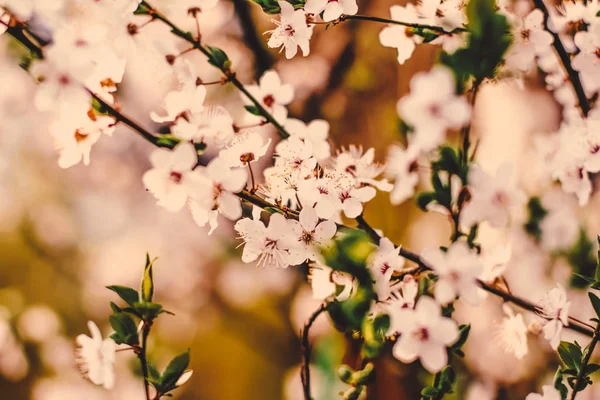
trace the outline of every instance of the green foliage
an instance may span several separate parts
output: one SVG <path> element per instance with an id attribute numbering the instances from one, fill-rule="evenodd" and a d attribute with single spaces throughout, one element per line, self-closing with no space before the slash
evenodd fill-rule
<path id="1" fill-rule="evenodd" d="M 114 312 L 114 314 L 108 318 L 112 327 L 115 331 L 110 337 L 118 344 L 126 344 L 132 346 L 139 344 L 139 339 L 136 324 L 130 316 L 124 312 Z"/>
<path id="2" fill-rule="evenodd" d="M 598 261 L 597 261 L 593 243 L 590 241 L 584 229 L 580 229 L 580 234 L 577 241 L 574 245 L 565 255 L 575 274 L 571 280 L 571 284 L 573 287 L 582 288 L 587 286 L 591 283 L 593 288 L 600 288 L 600 283 L 596 284 L 597 280 L 593 278 L 593 283 L 590 279 L 597 274 Z M 581 276 L 589 278 L 589 279 L 583 278 Z"/>
<path id="3" fill-rule="evenodd" d="M 559 366 L 554 377 L 554 381 L 553 384 L 554 386 L 559 392 L 562 400 L 566 399 L 568 395 L 568 390 L 567 386 L 563 383 L 563 370 L 561 366 Z"/>
<path id="4" fill-rule="evenodd" d="M 359 331 L 376 295 L 373 289 L 372 277 L 366 265 L 367 260 L 374 248 L 367 234 L 359 230 L 346 230 L 332 245 L 323 249 L 323 256 L 326 264 L 334 270 L 346 273 L 354 277 L 358 282 L 358 287 L 350 298 L 344 301 L 332 301 L 327 308 L 328 313 L 340 331 L 355 330 Z"/>
<path id="5" fill-rule="evenodd" d="M 222 70 L 227 70 L 231 68 L 231 62 L 226 53 L 222 50 L 218 48 L 210 46 L 207 46 L 208 52 L 211 54 L 208 60 L 209 64 L 210 64 Z"/>
<path id="6" fill-rule="evenodd" d="M 149 376 L 149 381 L 156 389 L 159 394 L 163 395 L 177 388 L 178 381 L 186 371 L 190 362 L 190 353 L 189 350 L 172 359 L 162 375 L 155 366 L 150 363 L 148 364 Z"/>
<path id="7" fill-rule="evenodd" d="M 558 354 L 560 359 L 567 369 L 562 371 L 564 374 L 568 374 L 575 375 L 580 369 L 583 356 L 581 346 L 577 342 L 573 343 L 561 341 L 558 350 Z"/>
<path id="8" fill-rule="evenodd" d="M 253 105 L 245 105 L 244 108 L 250 113 L 257 116 L 262 116 L 262 113 L 257 106 Z"/>
<path id="9" fill-rule="evenodd" d="M 147 7 L 143 2 L 139 4 L 137 8 L 134 12 L 133 14 L 136 15 L 148 15 L 150 14 L 149 10 L 150 11 L 148 7 Z"/>
<path id="10" fill-rule="evenodd" d="M 372 319 L 368 318 L 363 319 L 362 330 L 363 342 L 361 352 L 362 358 L 374 358 L 378 356 L 385 345 L 386 339 L 385 335 L 389 328 L 390 324 L 390 319 L 388 315 L 382 314 L 384 315 L 379 315 Z"/>
<path id="11" fill-rule="evenodd" d="M 125 301 L 128 305 L 132 306 L 139 301 L 139 293 L 132 288 L 124 286 L 116 285 L 111 286 L 107 286 L 107 290 L 108 289 L 118 294 L 121 299 Z"/>
<path id="12" fill-rule="evenodd" d="M 270 14 L 278 14 L 282 11 L 277 0 L 251 0 L 262 8 L 265 13 Z M 306 2 L 302 0 L 293 0 L 289 1 L 294 7 L 296 9 L 302 8 Z"/>
<path id="13" fill-rule="evenodd" d="M 540 222 L 544 219 L 548 212 L 544 208 L 541 203 L 541 199 L 536 196 L 529 199 L 527 206 L 528 212 L 528 219 L 524 226 L 526 232 L 537 240 L 541 239 L 541 233 Z"/>
<path id="14" fill-rule="evenodd" d="M 591 292 L 589 292 L 588 295 L 589 298 L 596 314 L 600 319 L 600 298 L 595 294 Z"/>
<path id="15" fill-rule="evenodd" d="M 453 393 L 453 388 L 457 380 L 457 376 L 455 371 L 452 366 L 448 365 L 443 370 L 439 372 L 435 375 L 434 382 L 433 386 L 427 386 L 421 390 L 421 394 L 422 398 L 427 399 L 442 399 L 445 394 L 449 394 Z"/>
<path id="16" fill-rule="evenodd" d="M 470 324 L 459 325 L 459 338 L 456 343 L 455 343 L 450 347 L 450 351 L 459 356 L 464 358 L 464 353 L 462 350 L 462 348 L 466 342 L 467 339 L 470 332 Z"/>
<path id="17" fill-rule="evenodd" d="M 478 80 L 494 77 L 498 67 L 501 63 L 504 55 L 511 43 L 511 38 L 509 34 L 509 26 L 506 17 L 496 12 L 495 0 L 470 0 L 467 6 L 467 14 L 469 22 L 468 29 L 469 33 L 466 47 L 458 50 L 452 54 L 442 53 L 441 62 L 451 68 L 456 76 L 460 88 L 471 78 Z"/>
<path id="18" fill-rule="evenodd" d="M 358 399 L 363 392 L 366 391 L 366 386 L 373 381 L 375 376 L 374 365 L 368 362 L 362 370 L 355 371 L 347 365 L 342 365 L 337 369 L 338 376 L 342 381 L 352 386 L 350 389 L 343 394 L 343 399 Z"/>

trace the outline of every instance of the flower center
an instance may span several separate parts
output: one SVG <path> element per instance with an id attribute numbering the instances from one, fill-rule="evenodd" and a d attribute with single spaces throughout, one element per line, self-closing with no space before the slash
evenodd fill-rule
<path id="1" fill-rule="evenodd" d="M 245 153 L 240 156 L 240 161 L 244 164 L 246 164 L 255 160 L 255 157 L 253 153 Z"/>
<path id="2" fill-rule="evenodd" d="M 428 340 L 430 336 L 427 328 L 421 328 L 414 332 L 414 336 L 420 341 L 426 341 Z"/>
<path id="3" fill-rule="evenodd" d="M 263 99 L 263 103 L 268 107 L 272 107 L 275 102 L 274 96 L 271 94 L 267 94 Z"/>
<path id="4" fill-rule="evenodd" d="M 181 172 L 173 171 L 171 171 L 169 178 L 171 181 L 177 184 L 178 184 L 181 182 L 182 178 L 183 177 Z"/>
<path id="5" fill-rule="evenodd" d="M 301 234 L 300 240 L 304 243 L 308 245 L 313 243 L 314 241 L 314 232 L 311 232 L 303 231 L 302 236 Z"/>
<path id="6" fill-rule="evenodd" d="M 81 131 L 82 130 L 77 129 L 75 132 L 74 136 L 77 143 L 79 143 L 87 139 L 89 135 L 88 134 Z"/>

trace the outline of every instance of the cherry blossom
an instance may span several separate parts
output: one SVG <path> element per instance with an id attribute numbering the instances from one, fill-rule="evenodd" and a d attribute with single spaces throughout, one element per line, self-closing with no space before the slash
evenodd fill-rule
<path id="1" fill-rule="evenodd" d="M 115 378 L 114 366 L 116 345 L 112 339 L 108 338 L 103 340 L 101 333 L 97 325 L 93 322 L 89 320 L 88 327 L 91 333 L 91 337 L 82 334 L 75 338 L 78 346 L 77 353 L 77 362 L 79 367 L 82 372 L 92 383 L 103 386 L 107 389 L 114 388 Z"/>
<path id="2" fill-rule="evenodd" d="M 421 149 L 414 145 L 410 145 L 406 148 L 396 145 L 390 146 L 386 163 L 386 174 L 395 180 L 393 188 L 390 195 L 390 202 L 395 205 L 400 204 L 414 195 L 415 188 L 419 181 L 418 168 L 418 159 Z"/>
<path id="3" fill-rule="evenodd" d="M 528 394 L 525 400 L 561 400 L 562 397 L 559 391 L 550 385 L 544 385 L 542 388 L 542 394 L 532 393 Z"/>
<path id="4" fill-rule="evenodd" d="M 277 157 L 275 167 L 277 168 L 281 168 L 285 171 L 293 172 L 297 172 L 302 178 L 312 174 L 317 164 L 317 160 L 312 156 L 313 152 L 311 142 L 305 142 L 295 136 L 293 136 L 288 139 L 280 141 L 275 148 L 275 154 Z"/>
<path id="5" fill-rule="evenodd" d="M 165 207 L 168 211 L 173 212 L 179 211 L 185 204 L 187 200 L 192 186 L 195 182 L 192 169 L 197 163 L 197 153 L 193 145 L 189 143 L 181 143 L 172 150 L 162 149 L 158 149 L 152 152 L 150 159 L 153 168 L 146 172 L 143 177 L 143 182 L 145 186 L 158 200 L 158 205 Z"/>
<path id="6" fill-rule="evenodd" d="M 511 308 L 506 304 L 504 304 L 503 309 L 505 316 L 499 325 L 496 332 L 496 338 L 502 349 L 508 353 L 512 353 L 517 359 L 521 360 L 528 353 L 527 336 L 528 330 L 523 318 L 523 314 L 515 314 Z"/>
<path id="7" fill-rule="evenodd" d="M 314 299 L 323 300 L 332 296 L 339 301 L 345 301 L 350 297 L 356 285 L 352 276 L 337 271 L 333 271 L 329 266 L 317 263 L 309 268 L 309 277 Z M 341 290 L 337 289 L 341 286 Z"/>
<path id="8" fill-rule="evenodd" d="M 393 355 L 402 362 L 409 363 L 419 359 L 424 368 L 433 373 L 440 371 L 448 362 L 447 346 L 454 344 L 459 339 L 459 332 L 456 322 L 441 315 L 440 307 L 431 297 L 423 296 L 418 300 L 415 309 L 405 308 L 396 310 L 396 315 L 391 319 L 394 323 L 390 325 L 390 331 L 402 334 L 393 347 Z"/>
<path id="9" fill-rule="evenodd" d="M 290 265 L 295 265 L 300 263 L 297 253 L 293 247 L 294 243 L 290 234 L 290 228 L 287 220 L 283 215 L 275 213 L 271 216 L 268 227 L 265 227 L 261 221 L 253 220 L 246 218 L 239 221 L 235 224 L 235 228 L 244 242 L 244 247 L 242 255 L 242 261 L 246 263 L 257 261 L 258 266 L 263 267 L 269 267 L 286 268 Z"/>
<path id="10" fill-rule="evenodd" d="M 545 295 L 538 303 L 537 309 L 540 316 L 544 318 L 542 322 L 544 335 L 545 339 L 549 340 L 551 346 L 555 351 L 560 343 L 561 332 L 563 327 L 568 325 L 568 315 L 571 302 L 567 301 L 566 291 L 559 283 L 557 286 L 549 291 Z"/>
<path id="11" fill-rule="evenodd" d="M 333 161 L 334 169 L 339 173 L 343 173 L 348 174 L 354 178 L 357 184 L 364 184 L 372 186 L 383 191 L 391 191 L 392 185 L 386 180 L 375 180 L 383 171 L 384 167 L 374 162 L 375 152 L 373 148 L 368 149 L 363 153 L 363 148 L 352 145 L 347 149 L 342 148 Z"/>
<path id="12" fill-rule="evenodd" d="M 597 18 L 597 21 L 589 27 L 587 31 L 581 31 L 575 34 L 574 41 L 580 51 L 574 58 L 572 62 L 573 68 L 579 71 L 581 78 L 586 90 L 592 94 L 600 89 L 600 57 L 597 55 L 600 54 L 600 18 Z"/>
<path id="13" fill-rule="evenodd" d="M 386 238 L 382 238 L 379 243 L 379 247 L 369 258 L 367 262 L 368 267 L 374 280 L 374 287 L 379 301 L 384 301 L 389 297 L 391 292 L 390 279 L 392 275 L 395 271 L 400 271 L 403 267 L 406 261 L 399 255 L 400 247 L 396 248 L 392 242 Z"/>
<path id="14" fill-rule="evenodd" d="M 202 109 L 202 111 L 189 115 L 185 118 L 177 118 L 171 129 L 171 133 L 175 136 L 184 140 L 206 143 L 208 145 L 215 145 L 220 148 L 230 143 L 234 136 L 235 132 L 233 119 L 224 107 L 220 106 L 210 106 Z"/>
<path id="15" fill-rule="evenodd" d="M 512 32 L 513 42 L 506 56 L 506 63 L 509 68 L 521 71 L 527 71 L 534 65 L 535 57 L 551 51 L 551 45 L 553 41 L 551 34 L 544 29 L 544 17 L 542 11 L 535 9 L 523 18 L 517 18 L 512 27 Z"/>
<path id="16" fill-rule="evenodd" d="M 280 17 L 280 21 L 272 20 L 278 26 L 273 30 L 265 32 L 272 34 L 267 44 L 270 48 L 278 48 L 285 49 L 285 54 L 287 59 L 293 58 L 297 53 L 299 46 L 302 51 L 304 57 L 308 56 L 310 52 L 309 43 L 313 30 L 313 26 L 307 24 L 306 15 L 303 10 L 294 10 L 294 6 L 284 0 L 278 2 L 281 9 Z"/>
<path id="17" fill-rule="evenodd" d="M 408 124 L 414 128 L 414 143 L 419 145 L 424 150 L 430 150 L 441 144 L 445 138 L 446 129 L 458 129 L 468 123 L 471 115 L 470 104 L 462 97 L 456 96 L 455 78 L 452 71 L 448 68 L 436 65 L 429 73 L 419 73 L 414 76 L 410 83 L 411 94 L 399 100 L 397 107 L 398 114 Z"/>
<path id="18" fill-rule="evenodd" d="M 398 52 L 397 60 L 400 65 L 404 64 L 411 56 L 417 44 L 422 43 L 423 37 L 416 35 L 412 32 L 412 28 L 395 24 L 390 24 L 381 31 L 379 35 L 379 39 L 382 45 L 388 47 L 396 48 Z M 417 11 L 413 4 L 409 3 L 406 6 L 394 5 L 390 8 L 391 20 L 400 21 L 410 23 L 420 23 Z"/>
<path id="19" fill-rule="evenodd" d="M 407 274 L 399 284 L 393 287 L 390 297 L 385 301 L 386 305 L 385 308 L 392 319 L 395 314 L 389 311 L 395 309 L 414 308 L 418 291 L 418 282 L 411 274 Z M 395 321 L 390 324 L 395 324 Z"/>
<path id="20" fill-rule="evenodd" d="M 152 120 L 159 123 L 168 122 L 173 122 L 179 117 L 187 113 L 194 114 L 202 111 L 204 107 L 203 105 L 206 95 L 206 88 L 202 85 L 197 85 L 198 77 L 191 62 L 184 60 L 175 64 L 175 68 L 177 79 L 179 83 L 178 89 L 170 92 L 165 96 L 164 106 L 167 116 L 160 116 L 154 112 L 151 113 Z"/>
<path id="21" fill-rule="evenodd" d="M 261 135 L 255 132 L 247 132 L 249 133 L 240 134 L 234 137 L 229 146 L 220 151 L 219 157 L 223 159 L 229 167 L 244 167 L 250 163 L 250 162 L 257 161 L 266 154 L 271 142 L 270 137 L 265 144 Z"/>
<path id="22" fill-rule="evenodd" d="M 320 257 L 317 246 L 321 246 L 335 235 L 337 228 L 333 221 L 327 220 L 320 222 L 315 209 L 310 207 L 304 207 L 299 215 L 299 221 L 291 220 L 288 222 L 291 236 L 298 242 L 296 247 L 301 254 L 298 258 L 301 262 L 307 259 L 316 260 Z"/>
<path id="23" fill-rule="evenodd" d="M 211 227 L 209 234 L 210 235 L 218 225 L 217 220 L 217 215 L 222 214 L 230 220 L 238 220 L 242 215 L 242 211 L 240 201 L 235 194 L 241 191 L 247 183 L 247 171 L 243 169 L 230 169 L 223 160 L 219 158 L 214 158 L 205 168 L 200 167 L 195 170 L 193 176 L 193 187 L 189 193 L 191 199 L 190 204 L 190 209 L 195 222 L 200 226 L 204 226 L 209 222 Z"/>
<path id="24" fill-rule="evenodd" d="M 308 0 L 305 5 L 304 8 L 307 13 L 317 15 L 323 13 L 323 20 L 327 22 L 337 20 L 342 14 L 353 15 L 358 12 L 358 8 L 356 0 Z"/>
<path id="25" fill-rule="evenodd" d="M 436 299 L 440 304 L 445 305 L 453 301 L 457 296 L 469 304 L 476 305 L 481 301 L 482 297 L 477 285 L 476 280 L 483 272 L 483 265 L 480 259 L 471 251 L 466 243 L 462 242 L 456 242 L 450 246 L 446 253 L 439 249 L 426 249 L 422 251 L 421 256 L 422 258 L 438 276 L 438 280 L 435 285 L 434 290 L 434 294 Z"/>
<path id="26" fill-rule="evenodd" d="M 294 88 L 288 84 L 282 84 L 279 76 L 275 70 L 268 70 L 261 77 L 258 85 L 249 85 L 245 88 L 254 98 L 258 100 L 265 109 L 272 115 L 275 120 L 281 124 L 285 124 L 288 113 L 286 106 L 293 100 L 294 94 Z M 249 105 L 254 106 L 254 103 L 244 95 L 242 95 L 244 101 Z"/>
<path id="27" fill-rule="evenodd" d="M 329 124 L 326 120 L 318 119 L 314 120 L 307 124 L 297 119 L 291 118 L 287 119 L 285 127 L 291 135 L 299 138 L 305 142 L 311 142 L 312 154 L 318 161 L 331 157 L 331 147 L 327 140 L 329 135 Z"/>
<path id="28" fill-rule="evenodd" d="M 520 190 L 512 180 L 513 172 L 512 164 L 507 162 L 500 166 L 493 177 L 484 172 L 477 164 L 473 164 L 469 170 L 468 181 L 468 188 L 471 195 L 471 200 L 464 208 L 461 217 L 461 222 L 465 227 L 470 227 L 479 222 L 488 221 L 492 226 L 500 228 L 506 226 L 509 222 L 511 213 L 519 207 L 523 206 L 526 200 L 524 193 Z"/>

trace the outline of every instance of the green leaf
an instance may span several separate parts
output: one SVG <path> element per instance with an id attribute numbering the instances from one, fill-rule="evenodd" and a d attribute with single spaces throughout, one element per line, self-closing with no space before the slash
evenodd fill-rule
<path id="1" fill-rule="evenodd" d="M 574 273 L 591 277 L 595 275 L 598 262 L 596 256 L 594 245 L 586 233 L 585 229 L 581 228 L 577 242 L 573 246 L 566 254 L 566 257 L 569 263 L 572 267 Z M 580 288 L 586 287 L 589 284 L 575 275 L 571 280 L 571 285 Z"/>
<path id="2" fill-rule="evenodd" d="M 257 116 L 262 116 L 262 114 L 258 107 L 257 107 L 254 105 L 245 105 L 244 108 L 250 113 Z"/>
<path id="3" fill-rule="evenodd" d="M 590 299 L 592 305 L 597 316 L 600 317 L 600 299 L 597 295 L 592 292 L 588 292 L 588 296 Z"/>
<path id="4" fill-rule="evenodd" d="M 226 53 L 222 50 L 218 48 L 210 46 L 207 47 L 211 56 L 208 61 L 212 65 L 223 70 L 229 69 L 231 66 L 231 62 L 228 57 Z"/>
<path id="5" fill-rule="evenodd" d="M 344 382 L 350 384 L 352 376 L 354 372 L 352 368 L 345 364 L 342 364 L 342 365 L 338 367 L 337 371 L 336 371 L 339 378 Z"/>
<path id="6" fill-rule="evenodd" d="M 162 375 L 162 384 L 166 392 L 175 388 L 175 385 L 180 376 L 183 374 L 188 367 L 190 362 L 190 354 L 189 350 L 172 359 Z"/>
<path id="7" fill-rule="evenodd" d="M 128 304 L 132 306 L 139 301 L 139 293 L 132 288 L 124 286 L 116 285 L 108 286 L 106 288 L 118 294 L 120 298 Z"/>
<path id="8" fill-rule="evenodd" d="M 111 300 L 110 305 L 111 309 L 113 312 L 114 313 L 122 312 L 123 310 L 113 302 Z"/>
<path id="9" fill-rule="evenodd" d="M 470 324 L 466 324 L 468 325 L 460 325 L 459 328 L 459 337 L 457 341 L 450 348 L 451 351 L 457 354 L 464 355 L 463 351 L 462 353 L 462 348 L 464 344 L 465 344 L 471 329 Z"/>
<path id="10" fill-rule="evenodd" d="M 137 315 L 140 315 L 141 318 L 146 321 L 152 321 L 161 314 L 166 313 L 173 315 L 172 313 L 163 309 L 162 305 L 155 303 L 143 302 L 135 303 L 133 307 Z"/>
<path id="11" fill-rule="evenodd" d="M 436 200 L 436 194 L 432 192 L 423 192 L 418 195 L 416 201 L 419 208 L 424 211 L 427 211 L 427 206 L 432 202 Z"/>
<path id="12" fill-rule="evenodd" d="M 568 390 L 567 386 L 563 383 L 563 371 L 561 367 L 562 366 L 559 366 L 554 377 L 554 386 L 559 392 L 561 396 L 561 400 L 566 400 L 566 399 L 568 395 Z"/>
<path id="13" fill-rule="evenodd" d="M 152 302 L 154 291 L 153 274 L 152 267 L 153 269 L 153 264 L 156 259 L 151 260 L 149 255 L 147 252 L 146 257 L 146 262 L 142 281 L 141 290 L 141 302 Z"/>
<path id="14" fill-rule="evenodd" d="M 559 357 L 564 364 L 567 368 L 572 369 L 578 372 L 580 368 L 582 357 L 582 352 L 580 346 L 569 342 L 561 341 L 558 350 Z"/>
<path id="15" fill-rule="evenodd" d="M 593 364 L 588 364 L 584 369 L 584 374 L 587 375 L 593 374 L 593 373 L 598 371 L 599 369 L 600 371 L 600 365 L 592 363 Z"/>
<path id="16" fill-rule="evenodd" d="M 576 273 L 572 274 L 590 284 L 597 283 L 595 279 L 591 277 L 584 275 Z"/>
<path id="17" fill-rule="evenodd" d="M 144 3 L 140 3 L 137 8 L 133 13 L 135 15 L 149 15 L 149 10 Z"/>
<path id="18" fill-rule="evenodd" d="M 542 232 L 541 231 L 540 224 L 547 214 L 548 213 L 543 206 L 539 197 L 535 196 L 529 200 L 527 205 L 529 217 L 527 221 L 524 226 L 526 232 L 531 236 L 540 241 Z"/>
<path id="19" fill-rule="evenodd" d="M 277 0 L 251 0 L 256 4 L 260 5 L 264 12 L 268 14 L 278 14 L 282 11 Z M 294 6 L 295 10 L 296 9 L 302 8 L 306 2 L 302 0 L 293 0 L 288 2 Z"/>
<path id="20" fill-rule="evenodd" d="M 430 386 L 425 386 L 421 391 L 421 396 L 425 397 L 426 398 L 431 398 L 436 396 L 439 394 L 439 390 L 437 388 Z"/>
<path id="21" fill-rule="evenodd" d="M 139 339 L 136 325 L 132 318 L 127 314 L 123 312 L 118 312 L 109 317 L 109 321 L 112 327 L 116 333 L 111 336 L 117 344 L 139 345 Z"/>

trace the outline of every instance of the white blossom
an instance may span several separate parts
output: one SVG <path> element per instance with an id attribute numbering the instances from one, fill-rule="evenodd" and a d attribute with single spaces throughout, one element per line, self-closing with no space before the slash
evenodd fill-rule
<path id="1" fill-rule="evenodd" d="M 310 14 L 318 15 L 323 12 L 323 20 L 328 22 L 338 19 L 342 14 L 353 15 L 357 13 L 358 9 L 356 0 L 308 0 L 304 7 L 305 11 Z"/>
<path id="2" fill-rule="evenodd" d="M 546 293 L 542 299 L 538 303 L 537 310 L 539 314 L 543 319 L 541 322 L 543 326 L 543 330 L 545 339 L 549 340 L 551 346 L 555 351 L 560 343 L 562 327 L 569 325 L 568 317 L 569 309 L 571 303 L 567 301 L 566 291 L 559 283 L 557 286 Z"/>
<path id="3" fill-rule="evenodd" d="M 107 389 L 114 388 L 115 378 L 114 366 L 116 345 L 112 339 L 108 338 L 103 340 L 101 333 L 97 325 L 93 322 L 89 320 L 88 327 L 91 333 L 91 337 L 81 334 L 75 339 L 78 346 L 76 356 L 78 365 L 83 374 L 94 384 L 103 386 Z"/>
<path id="4" fill-rule="evenodd" d="M 504 227 L 508 224 L 511 214 L 519 207 L 523 206 L 526 200 L 524 193 L 518 188 L 512 178 L 513 174 L 513 168 L 512 164 L 507 162 L 500 166 L 493 177 L 484 172 L 476 163 L 470 166 L 468 177 L 468 189 L 471 196 L 469 203 L 465 206 L 461 215 L 461 223 L 468 228 L 479 222 L 487 221 L 494 227 Z"/>
<path id="5" fill-rule="evenodd" d="M 409 144 L 407 148 L 396 145 L 389 146 L 388 157 L 386 163 L 386 174 L 390 177 L 394 178 L 394 186 L 390 195 L 390 202 L 395 205 L 400 204 L 414 195 L 415 188 L 419 181 L 418 168 L 418 159 L 421 149 L 414 145 Z"/>
<path id="6" fill-rule="evenodd" d="M 481 301 L 482 297 L 476 282 L 483 272 L 483 265 L 481 261 L 465 242 L 456 242 L 450 246 L 446 253 L 439 249 L 426 249 L 422 251 L 421 257 L 436 274 L 438 278 L 434 288 L 434 294 L 436 299 L 440 304 L 445 305 L 451 302 L 457 297 L 459 297 L 469 304 L 476 305 Z"/>
<path id="7" fill-rule="evenodd" d="M 414 128 L 413 141 L 424 150 L 432 150 L 444 141 L 447 128 L 457 129 L 466 125 L 469 121 L 471 114 L 471 107 L 463 97 L 456 96 L 456 85 L 453 73 L 448 67 L 436 66 L 428 73 L 421 72 L 415 75 L 410 82 L 410 95 L 406 96 L 399 100 L 397 107 L 398 113 L 403 120 Z"/>
<path id="8" fill-rule="evenodd" d="M 542 394 L 532 393 L 528 394 L 525 400 L 561 400 L 562 397 L 559 391 L 550 385 L 544 385 L 542 388 Z"/>
<path id="9" fill-rule="evenodd" d="M 294 6 L 284 0 L 278 2 L 281 9 L 279 21 L 271 20 L 278 26 L 273 30 L 265 32 L 271 34 L 267 44 L 270 48 L 281 48 L 282 52 L 285 48 L 285 54 L 287 59 L 293 58 L 297 53 L 299 46 L 302 51 L 304 57 L 308 56 L 310 52 L 309 43 L 312 34 L 313 26 L 307 25 L 306 15 L 303 10 L 294 10 Z"/>
<path id="10" fill-rule="evenodd" d="M 448 362 L 447 347 L 455 343 L 459 337 L 458 326 L 454 320 L 441 316 L 440 306 L 430 297 L 422 296 L 418 301 L 414 310 L 409 308 L 400 309 L 395 311 L 396 315 L 391 319 L 394 323 L 390 325 L 390 332 L 400 333 L 400 337 L 393 347 L 393 355 L 402 362 L 409 363 L 419 359 L 424 368 L 431 373 L 439 372 Z"/>
<path id="11" fill-rule="evenodd" d="M 382 45 L 388 47 L 396 48 L 398 52 L 397 60 L 400 65 L 404 64 L 411 56 L 417 44 L 422 43 L 423 39 L 422 37 L 413 33 L 412 28 L 396 24 L 390 24 L 382 30 L 379 35 L 379 39 Z M 390 8 L 391 19 L 397 21 L 412 23 L 420 23 L 417 11 L 413 4 L 409 3 L 406 6 L 394 5 Z"/>
<path id="12" fill-rule="evenodd" d="M 150 157 L 152 168 L 144 174 L 143 179 L 144 186 L 158 199 L 158 205 L 164 207 L 169 211 L 174 212 L 178 211 L 185 205 L 194 182 L 194 173 L 192 169 L 197 163 L 197 153 L 194 146 L 189 143 L 180 143 L 173 150 L 169 150 L 161 148 L 154 151 Z"/>
<path id="13" fill-rule="evenodd" d="M 281 124 L 285 124 L 288 113 L 286 106 L 293 100 L 294 94 L 294 89 L 291 85 L 282 83 L 277 72 L 273 70 L 268 70 L 261 77 L 258 85 L 250 85 L 246 86 L 246 90 L 272 115 L 275 120 Z M 249 105 L 254 106 L 254 103 L 246 96 L 242 94 L 243 100 Z"/>
<path id="14" fill-rule="evenodd" d="M 497 328 L 496 333 L 496 338 L 503 350 L 514 355 L 514 356 L 520 360 L 528 353 L 527 334 L 528 330 L 523 318 L 523 314 L 515 314 L 509 306 L 504 303 L 503 308 L 505 314 L 504 318 Z"/>
<path id="15" fill-rule="evenodd" d="M 297 119 L 289 118 L 286 122 L 285 128 L 291 135 L 299 138 L 305 142 L 311 143 L 312 155 L 319 161 L 330 157 L 331 153 L 330 143 L 327 141 L 329 134 L 329 124 L 326 120 L 318 119 L 314 120 L 307 124 Z"/>
<path id="16" fill-rule="evenodd" d="M 368 267 L 374 280 L 374 287 L 379 301 L 383 301 L 389 298 L 391 291 L 391 284 L 390 280 L 393 273 L 402 269 L 405 263 L 404 258 L 399 255 L 400 247 L 396 248 L 392 242 L 386 238 L 380 238 L 379 247 L 375 252 L 371 254 L 367 262 Z"/>
<path id="17" fill-rule="evenodd" d="M 292 220 L 288 221 L 290 234 L 297 243 L 296 248 L 300 255 L 298 258 L 301 262 L 307 259 L 315 260 L 319 260 L 319 252 L 318 247 L 323 245 L 335 235 L 337 228 L 334 222 L 330 220 L 325 220 L 320 222 L 315 209 L 311 207 L 304 207 L 299 214 L 299 221 Z"/>
<path id="18" fill-rule="evenodd" d="M 551 45 L 553 41 L 552 35 L 544 29 L 544 15 L 539 9 L 535 9 L 523 18 L 517 18 L 512 27 L 512 34 L 513 42 L 506 56 L 506 63 L 509 68 L 521 71 L 528 71 L 535 63 L 535 57 L 551 51 Z"/>
<path id="19" fill-rule="evenodd" d="M 229 146 L 220 151 L 219 157 L 223 159 L 229 167 L 245 167 L 249 162 L 257 161 L 266 154 L 271 142 L 270 137 L 266 143 L 264 143 L 262 136 L 255 132 L 241 133 L 234 137 Z"/>

